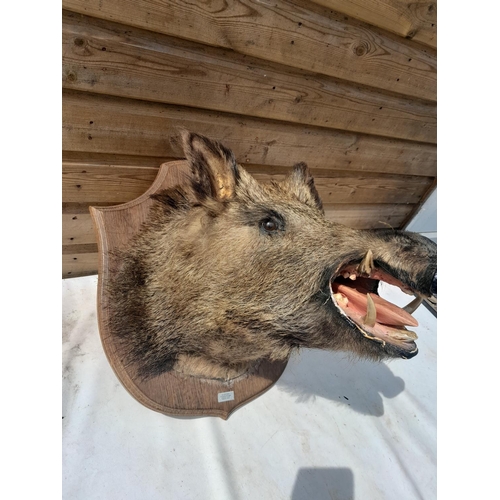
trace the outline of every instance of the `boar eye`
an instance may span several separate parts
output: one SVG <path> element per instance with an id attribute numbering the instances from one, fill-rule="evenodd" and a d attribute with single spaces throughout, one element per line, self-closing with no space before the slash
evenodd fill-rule
<path id="1" fill-rule="evenodd" d="M 269 217 L 264 219 L 260 222 L 260 226 L 263 231 L 267 233 L 274 233 L 282 229 L 282 224 L 277 220 L 273 217 Z"/>
<path id="2" fill-rule="evenodd" d="M 267 219 L 263 224 L 264 229 L 267 231 L 276 231 L 278 228 L 278 226 L 276 222 L 270 219 Z"/>

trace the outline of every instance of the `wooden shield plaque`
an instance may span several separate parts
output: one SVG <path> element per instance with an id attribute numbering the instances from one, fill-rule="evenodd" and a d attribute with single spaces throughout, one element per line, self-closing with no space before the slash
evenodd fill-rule
<path id="1" fill-rule="evenodd" d="M 99 255 L 99 271 L 97 305 L 100 336 L 106 356 L 117 377 L 130 394 L 146 407 L 164 414 L 174 416 L 218 416 L 226 420 L 233 411 L 260 395 L 272 386 L 279 378 L 285 369 L 287 361 L 274 362 L 262 360 L 246 373 L 236 378 L 226 381 L 193 377 L 171 371 L 145 381 L 135 375 L 134 367 L 127 366 L 121 356 L 109 327 L 109 298 L 106 286 L 118 265 L 112 251 L 125 249 L 146 219 L 153 202 L 149 196 L 163 189 L 188 182 L 190 173 L 186 160 L 162 164 L 155 180 L 150 189 L 137 199 L 124 204 L 104 208 L 94 207 L 90 208 L 97 236 Z"/>

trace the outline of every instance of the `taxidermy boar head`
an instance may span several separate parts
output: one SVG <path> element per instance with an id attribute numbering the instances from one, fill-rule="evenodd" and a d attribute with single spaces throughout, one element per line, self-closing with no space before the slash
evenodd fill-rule
<path id="1" fill-rule="evenodd" d="M 126 359 L 136 366 L 140 377 L 148 378 L 172 370 L 202 377 L 226 379 L 242 373 L 261 359 L 286 359 L 297 348 L 312 348 L 347 351 L 359 356 L 379 360 L 386 358 L 411 358 L 417 354 L 416 334 L 407 328 L 418 324 L 411 314 L 421 300 L 436 291 L 436 244 L 419 235 L 395 230 L 355 230 L 327 220 L 312 177 L 305 163 L 297 163 L 284 181 L 261 185 L 235 161 L 233 153 L 221 144 L 194 133 L 182 132 L 183 148 L 192 173 L 189 185 L 168 189 L 153 195 L 154 202 L 147 220 L 129 248 L 120 255 L 120 266 L 110 282 L 111 333 L 116 336 Z M 389 283 L 418 298 L 403 310 L 376 294 L 380 280 Z"/>

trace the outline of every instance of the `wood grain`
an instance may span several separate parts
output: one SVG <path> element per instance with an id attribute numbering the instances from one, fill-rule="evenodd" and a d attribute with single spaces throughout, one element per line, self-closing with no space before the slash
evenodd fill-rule
<path id="1" fill-rule="evenodd" d="M 63 0 L 63 8 L 71 11 L 201 43 L 207 45 L 231 49 L 242 54 L 334 77 L 348 81 L 432 101 L 436 101 L 436 56 L 432 49 L 423 49 L 416 44 L 373 27 L 353 20 L 345 20 L 343 15 L 305 1 L 274 0 L 270 3 L 257 0 L 222 0 L 210 2 L 180 2 L 176 0 L 145 0 L 138 2 L 127 0 Z"/>
<path id="2" fill-rule="evenodd" d="M 97 274 L 98 268 L 98 252 L 92 253 L 83 253 L 85 254 L 77 253 L 74 254 L 70 253 L 62 254 L 62 278 L 70 278 L 79 277 Z"/>
<path id="3" fill-rule="evenodd" d="M 426 45 L 435 49 L 437 45 L 437 2 L 426 0 L 311 0 L 314 2 L 325 7 L 347 15 L 364 22 Z"/>
<path id="4" fill-rule="evenodd" d="M 184 158 L 167 158 L 164 156 L 159 157 L 155 156 L 145 156 L 118 154 L 94 153 L 86 151 L 72 151 L 62 150 L 62 162 L 80 164 L 84 168 L 87 166 L 106 165 L 111 167 L 116 166 L 143 167 L 150 167 L 158 170 L 160 164 L 166 162 Z"/>
<path id="5" fill-rule="evenodd" d="M 63 88 L 228 112 L 236 111 L 240 114 L 363 133 L 431 143 L 436 143 L 436 107 L 434 103 L 422 102 L 345 83 L 334 79 L 265 62 L 225 50 L 208 47 L 70 13 L 63 15 Z"/>
<path id="6" fill-rule="evenodd" d="M 417 143 L 342 132 L 317 127 L 293 125 L 286 123 L 221 113 L 213 113 L 194 109 L 120 98 L 102 96 L 82 92 L 64 91 L 63 96 L 62 119 L 63 125 L 62 134 L 63 150 L 83 153 L 88 156 L 99 154 L 117 154 L 124 158 L 128 155 L 166 158 L 183 158 L 182 150 L 175 140 L 178 128 L 183 127 L 219 140 L 232 149 L 240 163 L 261 165 L 290 166 L 299 161 L 305 161 L 311 169 L 390 173 L 409 175 L 436 176 L 437 167 L 437 153 L 435 145 Z"/>
<path id="7" fill-rule="evenodd" d="M 365 174 L 337 171 L 331 176 L 325 176 L 321 171 L 318 176 L 314 172 L 315 185 L 324 205 L 339 204 L 392 204 L 396 203 L 405 204 L 416 204 L 427 191 L 432 183 L 432 179 L 421 177 Z M 260 182 L 265 184 L 275 180 L 281 180 L 285 178 L 283 174 L 257 173 L 253 167 L 253 176 Z"/>
<path id="8" fill-rule="evenodd" d="M 324 204 L 341 203 L 366 204 L 371 203 L 391 203 L 416 204 L 427 191 L 433 180 L 425 177 L 351 173 L 343 171 L 335 171 L 332 176 L 325 176 L 325 171 L 314 172 L 315 185 Z M 142 195 L 152 184 L 159 169 L 139 167 L 96 165 L 85 165 L 63 162 L 63 171 L 62 202 L 104 202 L 125 203 Z M 269 172 L 269 168 L 251 165 L 248 169 L 258 181 L 265 184 L 275 180 L 279 181 L 285 178 L 285 174 Z M 291 172 L 291 166 L 286 171 Z"/>
<path id="9" fill-rule="evenodd" d="M 108 207 L 134 200 L 150 188 L 163 162 L 184 157 L 178 142 L 179 126 L 221 141 L 235 152 L 238 161 L 262 182 L 285 175 L 296 161 L 305 161 L 311 169 L 325 204 L 327 218 L 354 228 L 402 227 L 412 216 L 436 184 L 437 169 L 436 126 L 436 2 L 419 0 L 221 0 L 187 2 L 176 0 L 63 0 L 63 131 L 63 257 L 63 278 L 97 273 L 96 239 L 91 224 L 89 205 Z"/>
<path id="10" fill-rule="evenodd" d="M 62 245 L 65 246 L 79 245 L 96 244 L 96 238 L 91 218 L 89 213 L 75 214 L 77 213 L 62 213 Z"/>
<path id="11" fill-rule="evenodd" d="M 325 205 L 325 214 L 326 218 L 335 222 L 357 229 L 381 229 L 391 227 L 395 229 L 400 228 L 402 224 L 414 210 L 414 206 L 397 204 L 393 205 L 383 205 L 379 204 L 369 205 L 359 205 L 349 204 L 339 205 L 335 204 L 333 205 Z"/>
<path id="12" fill-rule="evenodd" d="M 141 197 L 125 205 L 99 209 L 91 208 L 91 213 L 98 235 L 99 255 L 98 310 L 99 330 L 104 350 L 110 364 L 119 380 L 134 398 L 147 407 L 167 415 L 200 416 L 216 416 L 226 419 L 234 411 L 269 389 L 279 378 L 286 366 L 287 361 L 273 362 L 263 359 L 257 366 L 254 373 L 225 382 L 182 376 L 172 371 L 145 381 L 138 377 L 136 367 L 126 363 L 111 332 L 109 311 L 113 304 L 109 300 L 107 285 L 118 265 L 118 260 L 114 251 L 126 248 L 144 220 L 152 203 L 150 195 L 162 189 L 178 184 L 190 174 L 186 162 L 182 161 L 163 165 L 150 189 Z M 218 403 L 218 394 L 234 391 L 234 400 Z"/>
<path id="13" fill-rule="evenodd" d="M 152 184 L 158 172 L 158 168 L 123 166 L 118 167 L 105 165 L 92 166 L 63 162 L 62 177 L 62 202 L 105 202 L 117 204 L 133 200 L 145 192 Z"/>

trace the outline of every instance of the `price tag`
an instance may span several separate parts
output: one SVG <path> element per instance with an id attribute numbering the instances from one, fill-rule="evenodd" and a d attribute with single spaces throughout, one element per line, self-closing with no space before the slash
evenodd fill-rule
<path id="1" fill-rule="evenodd" d="M 218 403 L 230 401 L 234 400 L 234 391 L 227 391 L 229 392 L 218 393 Z"/>

